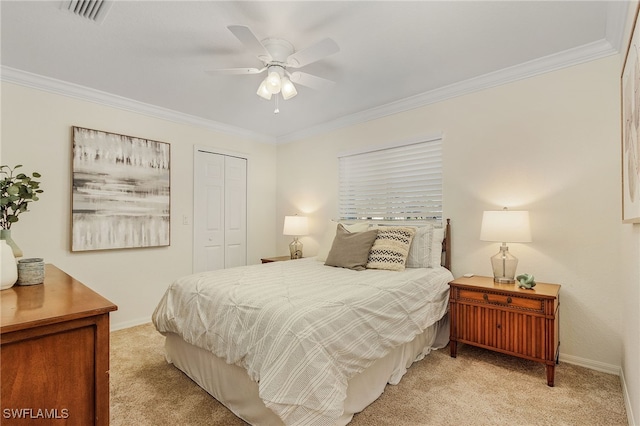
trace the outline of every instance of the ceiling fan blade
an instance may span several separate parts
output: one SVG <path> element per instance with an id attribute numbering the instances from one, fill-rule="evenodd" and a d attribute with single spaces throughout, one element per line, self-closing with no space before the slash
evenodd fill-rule
<path id="1" fill-rule="evenodd" d="M 206 70 L 205 72 L 212 75 L 222 75 L 220 74 L 229 75 L 237 75 L 258 74 L 262 72 L 267 68 L 258 69 L 256 68 L 229 68 L 225 69 Z"/>
<path id="2" fill-rule="evenodd" d="M 254 34 L 249 27 L 245 26 L 237 25 L 232 25 L 227 27 L 250 52 L 261 58 L 266 57 L 269 61 L 271 58 L 270 54 L 264 46 Z"/>
<path id="3" fill-rule="evenodd" d="M 296 52 L 289 56 L 287 63 L 288 66 L 294 68 L 299 68 L 322 59 L 339 51 L 339 47 L 335 41 L 329 38 L 326 38 L 308 47 Z"/>
<path id="4" fill-rule="evenodd" d="M 294 83 L 311 88 L 317 90 L 322 90 L 327 89 L 334 85 L 335 82 L 303 72 L 294 72 L 290 74 L 290 80 Z"/>

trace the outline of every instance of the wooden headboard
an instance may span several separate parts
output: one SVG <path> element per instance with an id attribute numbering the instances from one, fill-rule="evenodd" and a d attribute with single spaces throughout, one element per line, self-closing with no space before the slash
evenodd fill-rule
<path id="1" fill-rule="evenodd" d="M 443 261 L 442 266 L 443 266 L 451 271 L 451 233 L 450 220 L 448 217 L 446 220 L 444 238 L 442 243 Z"/>

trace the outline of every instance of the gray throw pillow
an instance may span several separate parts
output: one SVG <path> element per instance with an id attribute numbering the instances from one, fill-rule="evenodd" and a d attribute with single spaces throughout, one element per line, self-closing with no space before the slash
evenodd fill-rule
<path id="1" fill-rule="evenodd" d="M 365 270 L 368 260 L 369 252 L 377 236 L 377 230 L 352 233 L 348 232 L 340 223 L 336 230 L 336 235 L 326 261 L 324 265 L 346 268 L 356 270 Z"/>

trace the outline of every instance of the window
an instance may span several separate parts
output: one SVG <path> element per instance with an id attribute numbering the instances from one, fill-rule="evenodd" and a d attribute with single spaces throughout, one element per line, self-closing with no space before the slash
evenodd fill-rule
<path id="1" fill-rule="evenodd" d="M 342 155 L 339 156 L 339 215 L 341 220 L 362 220 L 405 221 L 442 219 L 442 137 L 437 137 L 426 141 L 414 142 L 398 146 Z"/>

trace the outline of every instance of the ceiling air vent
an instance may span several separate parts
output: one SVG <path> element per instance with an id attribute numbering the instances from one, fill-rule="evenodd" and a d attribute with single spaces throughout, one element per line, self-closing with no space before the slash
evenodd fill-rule
<path id="1" fill-rule="evenodd" d="M 103 22 L 112 6 L 113 6 L 113 0 L 63 0 L 61 3 L 61 9 L 65 10 L 78 16 L 95 22 L 99 24 Z"/>

